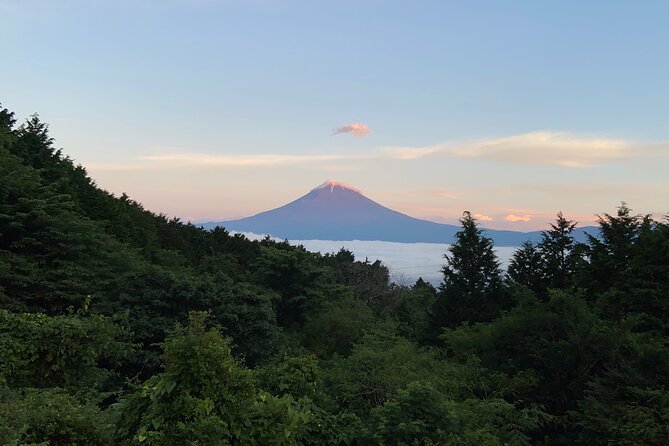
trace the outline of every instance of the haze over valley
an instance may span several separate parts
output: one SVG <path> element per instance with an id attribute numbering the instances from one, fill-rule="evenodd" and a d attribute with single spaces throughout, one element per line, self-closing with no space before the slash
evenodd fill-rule
<path id="1" fill-rule="evenodd" d="M 294 246 L 304 246 L 307 250 L 324 254 L 330 253 L 335 254 L 343 248 L 353 253 L 356 259 L 363 261 L 367 259 L 371 262 L 378 260 L 389 268 L 391 280 L 399 284 L 413 284 L 419 277 L 437 287 L 441 281 L 443 274 L 444 257 L 451 245 L 439 243 L 407 243 L 383 241 L 347 240 L 288 240 Z M 496 247 L 495 251 L 500 261 L 502 268 L 506 269 L 513 254 L 517 247 Z M 246 232 L 239 233 L 252 240 L 261 240 L 269 234 L 258 234 Z"/>

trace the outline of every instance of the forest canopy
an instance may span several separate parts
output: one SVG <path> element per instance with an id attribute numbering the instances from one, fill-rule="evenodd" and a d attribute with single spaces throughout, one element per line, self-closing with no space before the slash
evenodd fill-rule
<path id="1" fill-rule="evenodd" d="M 126 195 L 116 196 L 98 187 L 83 168 L 55 147 L 47 125 L 35 114 L 18 126 L 13 113 L 0 106 L 0 444 L 15 445 L 303 445 L 669 445 L 669 225 L 667 219 L 635 214 L 626 204 L 599 218 L 599 231 L 580 244 L 571 235 L 577 224 L 559 213 L 538 244 L 526 243 L 517 249 L 506 272 L 501 268 L 492 243 L 469 212 L 463 214 L 460 233 L 444 256 L 443 279 L 438 288 L 420 279 L 410 287 L 393 283 L 383 263 L 356 260 L 350 251 L 322 255 L 272 239 L 252 241 L 219 227 L 210 231 L 148 210 Z"/>

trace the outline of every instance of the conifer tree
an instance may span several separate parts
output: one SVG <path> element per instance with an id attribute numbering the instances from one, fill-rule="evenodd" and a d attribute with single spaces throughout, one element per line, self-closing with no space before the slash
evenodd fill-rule
<path id="1" fill-rule="evenodd" d="M 465 322 L 478 322 L 492 319 L 501 307 L 501 278 L 500 265 L 495 253 L 492 240 L 484 235 L 468 210 L 460 220 L 462 228 L 456 235 L 456 241 L 449 249 L 449 253 L 444 255 L 447 264 L 443 267 L 444 280 L 440 286 L 439 296 L 432 309 L 432 335 L 438 336 L 442 327 L 453 327 Z"/>
<path id="2" fill-rule="evenodd" d="M 567 220 L 561 212 L 558 212 L 556 221 L 550 225 L 551 229 L 542 233 L 542 240 L 539 245 L 539 249 L 542 255 L 543 261 L 543 274 L 548 288 L 556 288 L 563 289 L 569 287 L 572 283 L 578 256 L 578 251 L 572 233 L 578 223 L 571 220 Z"/>
<path id="3" fill-rule="evenodd" d="M 629 264 L 635 253 L 635 249 L 640 233 L 644 218 L 639 215 L 631 215 L 631 209 L 623 202 L 617 211 L 616 217 L 606 213 L 599 217 L 599 237 L 589 236 L 589 248 L 588 283 L 584 284 L 590 292 L 603 292 L 616 284 L 620 284 L 629 280 Z"/>
<path id="4" fill-rule="evenodd" d="M 514 253 L 507 270 L 508 277 L 511 282 L 524 286 L 533 291 L 536 295 L 541 295 L 545 289 L 542 270 L 542 258 L 541 253 L 537 247 L 530 241 L 526 241 Z"/>
<path id="5" fill-rule="evenodd" d="M 633 316 L 637 321 L 635 330 L 643 331 L 652 330 L 666 331 L 669 303 L 666 297 L 669 292 L 667 281 L 660 278 L 669 277 L 669 233 L 667 224 L 653 220 L 650 215 L 632 215 L 631 210 L 626 204 L 622 203 L 615 216 L 607 214 L 599 217 L 600 232 L 598 238 L 590 237 L 588 245 L 588 261 L 581 270 L 579 276 L 579 285 L 585 289 L 588 298 L 594 301 L 603 316 L 614 319 L 629 319 Z"/>

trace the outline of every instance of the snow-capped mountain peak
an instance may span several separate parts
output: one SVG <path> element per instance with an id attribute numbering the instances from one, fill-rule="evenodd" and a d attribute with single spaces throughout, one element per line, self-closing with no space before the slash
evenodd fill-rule
<path id="1" fill-rule="evenodd" d="M 354 192 L 361 193 L 361 191 L 345 183 L 332 179 L 327 179 L 324 183 L 311 190 L 314 191 L 329 188 L 332 193 L 336 187 L 339 188 L 353 191 Z"/>

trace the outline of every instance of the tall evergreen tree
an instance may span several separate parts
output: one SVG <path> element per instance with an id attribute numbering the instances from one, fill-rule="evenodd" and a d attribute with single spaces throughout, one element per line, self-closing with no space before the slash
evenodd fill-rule
<path id="1" fill-rule="evenodd" d="M 14 113 L 2 107 L 0 103 L 0 135 L 5 134 L 9 134 L 12 130 L 16 121 L 14 117 Z"/>
<path id="2" fill-rule="evenodd" d="M 500 264 L 495 253 L 492 240 L 484 235 L 469 211 L 466 211 L 460 221 L 462 228 L 456 235 L 456 241 L 449 249 L 449 253 L 444 255 L 447 264 L 443 267 L 444 280 L 440 286 L 439 296 L 432 308 L 432 335 L 438 336 L 442 327 L 453 327 L 465 322 L 476 322 L 490 320 L 496 315 L 501 307 L 501 277 Z"/>
<path id="3" fill-rule="evenodd" d="M 511 282 L 524 286 L 531 290 L 538 295 L 542 295 L 545 289 L 544 285 L 541 253 L 537 247 L 530 241 L 526 241 L 515 251 L 507 269 L 508 276 Z"/>
<path id="4" fill-rule="evenodd" d="M 652 330 L 668 331 L 667 317 L 669 313 L 669 302 L 667 298 L 669 291 L 669 283 L 661 278 L 669 277 L 669 231 L 666 223 L 654 221 L 651 216 L 633 215 L 626 204 L 622 203 L 615 216 L 605 214 L 599 218 L 600 229 L 599 238 L 590 237 L 587 254 L 589 260 L 579 272 L 579 285 L 586 290 L 587 297 L 594 301 L 602 314 L 613 319 L 629 319 L 632 315 L 637 321 L 635 330 L 643 331 Z"/>
<path id="5" fill-rule="evenodd" d="M 538 246 L 543 258 L 543 274 L 546 281 L 546 285 L 550 288 L 567 288 L 572 284 L 578 253 L 572 233 L 578 223 L 571 220 L 567 220 L 560 211 L 557 215 L 556 222 L 551 224 L 551 229 L 542 233 L 542 240 Z"/>
<path id="6" fill-rule="evenodd" d="M 636 253 L 636 246 L 644 220 L 650 218 L 649 216 L 631 215 L 631 210 L 623 201 L 615 216 L 606 213 L 599 217 L 599 237 L 589 236 L 589 247 L 588 251 L 589 261 L 587 272 L 587 283 L 583 283 L 584 287 L 591 293 L 596 293 L 605 291 L 617 283 L 619 284 L 629 280 L 629 265 L 631 260 Z"/>

